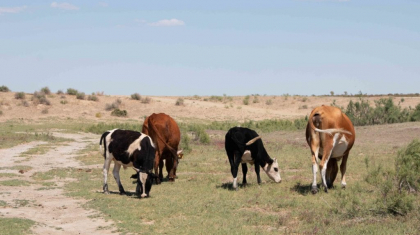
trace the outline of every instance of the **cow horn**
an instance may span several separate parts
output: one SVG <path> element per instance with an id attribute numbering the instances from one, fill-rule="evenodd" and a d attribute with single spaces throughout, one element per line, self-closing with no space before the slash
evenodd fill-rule
<path id="1" fill-rule="evenodd" d="M 262 139 L 260 138 L 262 137 L 258 136 L 252 139 L 246 143 L 246 146 L 248 146 L 252 144 L 259 139 Z"/>
<path id="2" fill-rule="evenodd" d="M 138 174 L 140 171 L 140 170 L 134 167 L 133 168 Z"/>

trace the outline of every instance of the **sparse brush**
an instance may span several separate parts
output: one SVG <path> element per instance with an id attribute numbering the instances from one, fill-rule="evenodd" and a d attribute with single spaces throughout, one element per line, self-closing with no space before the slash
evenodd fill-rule
<path id="1" fill-rule="evenodd" d="M 60 103 L 63 104 L 63 105 L 68 103 L 68 101 L 66 100 L 61 100 Z"/>
<path id="2" fill-rule="evenodd" d="M 47 95 L 50 95 L 51 93 L 50 89 L 47 87 L 43 87 L 42 89 L 41 87 L 41 92 L 42 92 Z"/>
<path id="3" fill-rule="evenodd" d="M 39 92 L 35 91 L 33 95 L 32 100 L 35 105 L 40 104 L 51 105 L 50 101 L 47 99 L 44 92 Z"/>
<path id="4" fill-rule="evenodd" d="M 99 101 L 98 97 L 95 95 L 89 95 L 88 98 L 88 100 L 93 101 Z"/>
<path id="5" fill-rule="evenodd" d="M 1 109 L 0 112 L 0 116 L 3 115 L 3 111 Z"/>
<path id="6" fill-rule="evenodd" d="M 19 92 L 15 93 L 15 99 L 25 99 L 25 93 L 23 92 Z"/>
<path id="7" fill-rule="evenodd" d="M 83 92 L 78 92 L 76 95 L 77 100 L 78 99 L 83 100 L 85 99 L 85 93 Z"/>
<path id="8" fill-rule="evenodd" d="M 77 90 L 72 88 L 68 88 L 67 90 L 67 94 L 70 95 L 77 95 L 78 91 Z"/>
<path id="9" fill-rule="evenodd" d="M 142 103 L 147 104 L 151 103 L 151 101 L 152 99 L 148 97 L 146 97 L 142 99 L 141 102 Z"/>
<path id="10" fill-rule="evenodd" d="M 182 98 L 178 98 L 176 101 L 175 105 L 178 106 L 184 106 L 184 99 Z"/>
<path id="11" fill-rule="evenodd" d="M 266 101 L 266 105 L 272 105 L 273 103 L 271 99 L 270 99 Z"/>
<path id="12" fill-rule="evenodd" d="M 100 118 L 102 117 L 102 113 L 99 112 L 95 114 L 95 117 Z"/>
<path id="13" fill-rule="evenodd" d="M 122 103 L 123 102 L 119 99 L 115 100 L 112 104 L 106 104 L 105 110 L 106 109 L 108 111 L 116 109 L 118 109 Z"/>
<path id="14" fill-rule="evenodd" d="M 142 97 L 141 96 L 139 93 L 135 93 L 131 95 L 131 98 L 134 100 L 139 100 L 140 101 Z"/>
<path id="15" fill-rule="evenodd" d="M 244 97 L 243 102 L 244 105 L 249 105 L 249 102 L 250 96 L 248 95 Z"/>
<path id="16" fill-rule="evenodd" d="M 127 112 L 126 110 L 121 110 L 117 108 L 118 109 L 114 109 L 111 113 L 112 116 L 122 117 L 126 117 L 128 113 Z"/>
<path id="17" fill-rule="evenodd" d="M 48 109 L 46 108 L 42 110 L 41 113 L 44 114 L 48 114 Z"/>
<path id="18" fill-rule="evenodd" d="M 30 105 L 28 104 L 30 103 L 25 100 L 24 101 L 23 99 L 22 104 L 24 107 L 29 107 Z"/>
<path id="19" fill-rule="evenodd" d="M 63 94 L 64 94 L 62 90 L 58 90 L 57 93 L 58 94 L 62 95 Z"/>
<path id="20" fill-rule="evenodd" d="M 254 96 L 253 103 L 259 103 L 259 101 L 258 96 Z"/>

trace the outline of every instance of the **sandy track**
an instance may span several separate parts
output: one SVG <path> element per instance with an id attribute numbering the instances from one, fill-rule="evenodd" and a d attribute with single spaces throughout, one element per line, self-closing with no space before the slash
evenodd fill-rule
<path id="1" fill-rule="evenodd" d="M 97 142 L 97 136 L 88 134 L 74 134 L 54 133 L 55 136 L 73 139 L 74 141 L 68 143 L 64 146 L 57 147 L 42 155 L 34 155 L 27 161 L 20 162 L 22 159 L 18 157 L 20 153 L 24 152 L 44 142 L 33 142 L 13 147 L 13 148 L 0 150 L 0 154 L 2 161 L 0 173 L 12 173 L 16 174 L 15 179 L 20 179 L 32 183 L 28 186 L 4 186 L 0 185 L 0 200 L 5 201 L 7 206 L 0 208 L 0 216 L 4 218 L 25 218 L 38 222 L 31 229 L 34 234 L 112 234 L 113 223 L 102 218 L 91 218 L 88 216 L 97 215 L 97 211 L 84 209 L 82 206 L 86 201 L 65 196 L 63 188 L 67 182 L 75 179 L 58 179 L 54 182 L 57 186 L 52 189 L 44 190 L 40 190 L 43 186 L 35 183 L 31 176 L 38 172 L 44 172 L 58 168 L 81 168 L 83 167 L 75 158 L 78 151 L 85 148 L 88 144 Z M 18 166 L 31 166 L 32 169 L 22 174 L 18 173 L 19 169 L 9 169 Z M 23 201 L 28 202 L 23 206 L 18 204 Z M 10 180 L 10 177 L 0 179 L 1 180 Z"/>

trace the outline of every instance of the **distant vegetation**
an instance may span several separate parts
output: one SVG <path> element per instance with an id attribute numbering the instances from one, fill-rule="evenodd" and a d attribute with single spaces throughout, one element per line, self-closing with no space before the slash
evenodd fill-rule
<path id="1" fill-rule="evenodd" d="M 15 99 L 25 99 L 25 93 L 23 92 L 19 92 L 15 93 Z"/>
<path id="2" fill-rule="evenodd" d="M 117 108 L 118 109 L 114 109 L 111 113 L 112 116 L 122 117 L 126 117 L 128 113 L 127 112 L 126 110 L 121 110 Z"/>
<path id="3" fill-rule="evenodd" d="M 77 92 L 76 97 L 77 99 L 84 100 L 85 98 L 85 93 L 83 92 Z"/>
<path id="4" fill-rule="evenodd" d="M 141 95 L 139 93 L 135 93 L 131 95 L 131 98 L 134 100 L 139 100 L 140 102 L 141 98 Z"/>
<path id="5" fill-rule="evenodd" d="M 175 104 L 177 106 L 184 106 L 184 99 L 182 98 L 178 98 Z"/>
<path id="6" fill-rule="evenodd" d="M 67 94 L 70 95 L 77 95 L 78 91 L 77 90 L 72 88 L 68 88 L 67 90 Z"/>
<path id="7" fill-rule="evenodd" d="M 46 98 L 46 94 L 42 91 L 35 91 L 32 98 L 32 101 L 34 105 L 42 104 L 47 105 L 51 105 L 51 102 Z"/>
<path id="8" fill-rule="evenodd" d="M 6 86 L 2 85 L 1 87 L 0 85 L 0 92 L 8 92 L 11 90 Z"/>
<path id="9" fill-rule="evenodd" d="M 105 109 L 108 111 L 116 109 L 118 109 L 122 103 L 121 99 L 117 99 L 111 104 L 106 104 Z"/>

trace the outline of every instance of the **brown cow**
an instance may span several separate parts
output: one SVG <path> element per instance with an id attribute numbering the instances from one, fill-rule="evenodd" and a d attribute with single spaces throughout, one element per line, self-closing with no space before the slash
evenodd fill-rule
<path id="1" fill-rule="evenodd" d="M 323 106 L 316 107 L 310 114 L 306 130 L 306 138 L 311 150 L 312 156 L 313 174 L 312 193 L 317 193 L 318 191 L 316 179 L 317 170 L 318 170 L 317 164 L 318 162 L 321 172 L 322 182 L 326 193 L 332 186 L 338 172 L 338 165 L 337 161 L 342 160 L 340 167 L 342 177 L 341 182 L 342 187 L 346 186 L 345 176 L 347 159 L 348 159 L 349 152 L 353 145 L 355 140 L 355 133 L 353 125 L 349 118 L 338 108 L 330 106 Z"/>
<path id="2" fill-rule="evenodd" d="M 163 175 L 162 170 L 164 164 L 163 160 L 165 160 L 166 168 L 168 175 L 169 181 L 175 181 L 177 167 L 179 159 L 183 157 L 182 150 L 178 150 L 178 146 L 180 141 L 180 130 L 176 122 L 170 116 L 163 113 L 154 114 L 154 113 L 146 118 L 143 125 L 142 132 L 150 136 L 155 144 L 156 146 L 156 152 L 154 165 L 155 175 L 159 175 L 156 179 L 156 184 L 160 184 L 163 179 Z"/>

